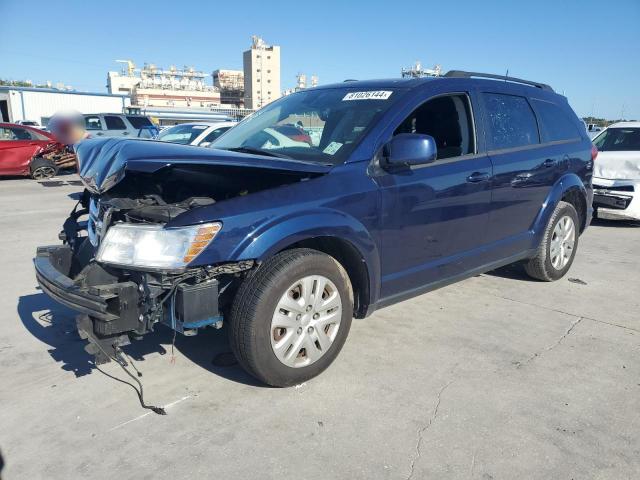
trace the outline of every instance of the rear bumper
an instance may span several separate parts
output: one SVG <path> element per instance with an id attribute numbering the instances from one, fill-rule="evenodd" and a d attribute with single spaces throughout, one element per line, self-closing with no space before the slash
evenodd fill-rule
<path id="1" fill-rule="evenodd" d="M 640 220 L 640 181 L 626 180 L 614 180 L 598 178 L 593 178 L 594 190 L 594 196 L 593 205 L 597 210 L 597 216 L 604 219 L 635 220 Z"/>
<path id="2" fill-rule="evenodd" d="M 95 319 L 95 332 L 102 335 L 111 335 L 136 329 L 140 311 L 139 304 L 138 285 L 133 282 L 111 283 L 104 285 L 84 285 L 69 278 L 72 262 L 72 250 L 68 245 L 39 247 L 34 262 L 37 280 L 44 293 L 60 303 L 74 310 L 86 314 Z"/>

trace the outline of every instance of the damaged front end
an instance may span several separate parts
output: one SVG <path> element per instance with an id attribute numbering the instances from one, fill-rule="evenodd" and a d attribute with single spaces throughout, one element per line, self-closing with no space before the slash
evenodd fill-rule
<path id="1" fill-rule="evenodd" d="M 60 236 L 65 241 L 62 245 L 39 247 L 34 261 L 38 283 L 44 292 L 60 303 L 83 314 L 78 317 L 78 330 L 81 337 L 89 341 L 87 351 L 95 356 L 97 365 L 106 362 L 112 357 L 116 357 L 120 346 L 128 345 L 130 336 L 137 338 L 153 330 L 156 323 L 162 323 L 183 335 L 195 335 L 200 328 L 210 326 L 221 328 L 223 319 L 221 294 L 244 272 L 253 267 L 253 261 L 234 262 L 216 265 L 187 268 L 181 271 L 147 270 L 108 265 L 96 261 L 95 254 L 97 250 L 86 233 L 89 225 L 97 221 L 75 222 L 78 228 L 69 236 L 75 215 L 71 215 Z M 99 221 L 104 222 L 104 215 Z"/>
<path id="2" fill-rule="evenodd" d="M 180 225 L 180 216 L 195 209 L 208 207 L 215 203 L 262 190 L 301 181 L 322 173 L 304 164 L 298 167 L 275 161 L 263 165 L 239 155 L 190 147 L 183 147 L 140 141 L 108 140 L 88 141 L 78 149 L 83 181 L 87 187 L 59 234 L 62 245 L 39 247 L 34 261 L 38 283 L 44 292 L 58 302 L 81 313 L 77 320 L 80 337 L 88 340 L 87 351 L 95 356 L 97 365 L 118 357 L 120 347 L 152 330 L 159 322 L 184 335 L 195 335 L 200 327 L 222 327 L 224 313 L 243 275 L 254 266 L 254 260 L 222 261 L 211 265 L 197 263 L 198 256 L 206 250 L 223 227 L 219 217 L 198 225 Z"/>

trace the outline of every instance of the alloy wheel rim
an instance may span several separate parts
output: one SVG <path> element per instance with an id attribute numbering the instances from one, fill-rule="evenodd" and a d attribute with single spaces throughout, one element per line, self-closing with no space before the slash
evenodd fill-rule
<path id="1" fill-rule="evenodd" d="M 36 169 L 33 173 L 33 178 L 37 180 L 49 178 L 53 176 L 55 172 L 53 168 L 51 167 L 43 167 Z"/>
<path id="2" fill-rule="evenodd" d="M 335 340 L 339 329 L 342 316 L 342 300 L 336 285 L 329 279 L 320 275 L 310 275 L 302 278 L 290 285 L 280 299 L 276 307 L 272 318 L 270 332 L 272 350 L 280 362 L 289 367 L 298 368 L 313 364 L 325 355 Z"/>
<path id="3" fill-rule="evenodd" d="M 553 231 L 550 243 L 550 257 L 552 266 L 557 270 L 563 269 L 568 263 L 572 256 L 575 244 L 576 234 L 575 224 L 573 220 L 570 216 L 563 216 L 557 223 Z"/>

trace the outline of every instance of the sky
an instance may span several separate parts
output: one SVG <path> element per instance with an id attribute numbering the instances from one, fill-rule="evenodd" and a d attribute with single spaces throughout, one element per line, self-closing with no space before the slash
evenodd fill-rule
<path id="1" fill-rule="evenodd" d="M 252 35 L 262 36 L 267 43 L 281 46 L 282 89 L 294 86 L 296 73 L 317 74 L 321 85 L 345 80 L 398 77 L 401 69 L 419 60 L 427 68 L 439 63 L 445 71 L 454 69 L 511 75 L 550 84 L 555 90 L 566 95 L 578 116 L 640 119 L 640 0 L 593 1 L 589 0 L 477 1 L 339 1 L 327 0 L 305 1 L 163 1 L 82 1 L 0 0 L 0 79 L 62 82 L 78 90 L 105 92 L 108 70 L 121 70 L 115 59 L 131 59 L 139 66 L 146 62 L 165 67 L 188 65 L 209 73 L 218 68 L 242 69 L 242 52 L 249 47 Z"/>

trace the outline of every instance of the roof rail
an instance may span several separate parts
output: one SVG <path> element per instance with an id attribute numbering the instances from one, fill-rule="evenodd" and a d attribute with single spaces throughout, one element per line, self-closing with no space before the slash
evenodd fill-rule
<path id="1" fill-rule="evenodd" d="M 471 78 L 473 77 L 507 81 L 517 83 L 533 86 L 540 89 L 554 92 L 552 87 L 544 83 L 534 82 L 514 77 L 476 72 L 470 72 L 458 70 L 450 70 L 443 77 L 458 78 Z"/>

